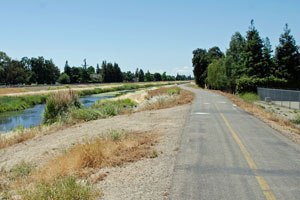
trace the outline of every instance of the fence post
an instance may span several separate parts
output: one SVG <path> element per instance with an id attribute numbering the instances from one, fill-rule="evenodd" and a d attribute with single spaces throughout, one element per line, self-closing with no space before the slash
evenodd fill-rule
<path id="1" fill-rule="evenodd" d="M 299 96 L 298 94 L 299 100 L 298 98 L 299 104 L 299 111 L 300 109 L 300 91 L 298 92 Z"/>
<path id="2" fill-rule="evenodd" d="M 280 91 L 280 95 L 281 105 L 282 107 L 283 102 L 282 95 L 283 91 L 281 89 Z"/>

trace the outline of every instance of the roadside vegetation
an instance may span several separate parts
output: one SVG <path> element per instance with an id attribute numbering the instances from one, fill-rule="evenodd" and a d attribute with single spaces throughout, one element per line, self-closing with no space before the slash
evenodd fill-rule
<path id="1" fill-rule="evenodd" d="M 50 95 L 37 95 L 33 96 L 20 96 L 16 97 L 10 96 L 4 96 L 0 97 L 0 113 L 2 112 L 13 111 L 24 110 L 24 109 L 32 107 L 38 104 L 42 104 L 46 102 Z M 97 88 L 88 90 L 74 91 L 73 92 L 78 94 L 78 96 L 84 96 L 88 95 L 106 93 L 111 92 L 115 92 L 125 90 L 133 90 L 152 87 L 157 87 L 174 84 L 172 83 L 163 83 L 159 84 L 125 84 L 121 86 L 118 86 L 114 87 L 114 86 L 107 88 Z M 66 89 L 66 87 L 62 88 L 59 89 Z"/>
<path id="2" fill-rule="evenodd" d="M 194 69 L 193 69 L 196 84 L 201 87 L 239 94 L 250 92 L 256 92 L 257 87 L 300 89 L 299 79 L 300 81 L 300 50 L 287 23 L 283 31 L 279 38 L 279 44 L 276 46 L 274 54 L 272 48 L 269 38 L 261 38 L 259 32 L 254 25 L 254 21 L 251 19 L 251 23 L 244 37 L 239 31 L 233 34 L 226 52 L 222 52 L 217 45 L 207 50 L 200 48 L 194 50 L 192 62 Z"/>
<path id="3" fill-rule="evenodd" d="M 288 120 L 282 119 L 276 116 L 272 113 L 257 105 L 252 102 L 257 98 L 253 94 L 244 96 L 245 97 L 241 98 L 232 94 L 214 90 L 213 92 L 217 93 L 226 97 L 229 99 L 238 106 L 247 112 L 264 120 L 265 119 L 272 121 L 281 126 L 288 129 L 293 132 L 299 134 L 300 134 L 300 129 L 296 127 L 294 123 L 298 120 L 296 119 L 292 122 Z"/>
<path id="4" fill-rule="evenodd" d="M 97 173 L 100 168 L 109 167 L 121 166 L 129 162 L 135 162 L 144 158 L 154 158 L 159 155 L 153 148 L 159 141 L 159 135 L 150 133 L 130 132 L 124 132 L 116 130 L 112 130 L 105 135 L 74 145 L 64 153 L 58 155 L 48 162 L 38 167 L 31 163 L 23 162 L 11 168 L 11 171 L 2 171 L 0 175 L 1 182 L 0 187 L 0 197 L 8 199 L 15 199 L 16 196 L 22 199 L 47 199 L 51 200 L 58 199 L 94 199 L 102 194 L 93 188 L 93 184 L 102 180 L 107 174 Z"/>
<path id="5" fill-rule="evenodd" d="M 47 99 L 48 95 L 37 95 L 35 96 L 24 96 L 18 97 L 4 96 L 0 97 L 0 114 L 1 112 L 14 111 L 22 110 L 28 108 L 29 108 L 35 105 L 45 103 Z"/>
<path id="6" fill-rule="evenodd" d="M 140 110 L 146 110 L 163 109 L 185 104 L 188 104 L 192 102 L 194 98 L 194 93 L 190 92 L 191 91 L 184 90 L 176 86 L 172 87 L 162 87 L 154 90 L 150 90 L 148 93 L 148 97 L 147 95 L 148 100 L 145 106 Z"/>
<path id="7" fill-rule="evenodd" d="M 100 100 L 89 108 L 83 108 L 78 101 L 79 96 L 75 93 L 71 91 L 61 91 L 50 96 L 45 107 L 44 118 L 44 124 L 27 129 L 21 127 L 15 130 L 15 132 L 10 135 L 6 135 L 0 136 L 0 149 L 2 149 L 31 139 L 37 136 L 48 134 L 58 131 L 75 124 L 115 116 L 121 114 L 129 114 L 133 112 L 148 110 L 161 109 L 191 103 L 194 98 L 194 93 L 184 90 L 183 90 L 175 86 L 173 87 L 163 87 L 149 91 L 144 103 L 138 104 L 130 99 L 108 100 Z M 126 86 L 127 89 L 133 87 L 129 86 Z"/>
<path id="8" fill-rule="evenodd" d="M 247 93 L 238 94 L 237 96 L 242 99 L 246 102 L 251 103 L 257 101 L 259 101 L 260 100 L 258 95 L 256 93 L 246 92 Z"/>

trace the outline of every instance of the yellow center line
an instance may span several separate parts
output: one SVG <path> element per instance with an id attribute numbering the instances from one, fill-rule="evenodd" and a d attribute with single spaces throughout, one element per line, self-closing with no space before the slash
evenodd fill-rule
<path id="1" fill-rule="evenodd" d="M 254 161 L 238 136 L 236 132 L 235 132 L 226 118 L 221 112 L 220 115 L 223 119 L 226 125 L 230 131 L 233 137 L 239 146 L 239 147 L 244 155 L 250 168 L 252 169 L 255 175 L 255 177 L 261 188 L 267 200 L 276 200 L 276 199 L 269 186 L 263 176 L 259 175 L 257 171 L 257 167 Z M 220 110 L 217 104 L 214 103 L 215 106 L 220 113 Z"/>

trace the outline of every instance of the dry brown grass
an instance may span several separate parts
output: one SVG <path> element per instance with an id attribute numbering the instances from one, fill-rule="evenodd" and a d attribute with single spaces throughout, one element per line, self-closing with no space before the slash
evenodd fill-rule
<path id="1" fill-rule="evenodd" d="M 195 97 L 194 93 L 183 89 L 181 89 L 179 94 L 174 97 L 172 101 L 165 101 L 161 102 L 159 101 L 156 103 L 150 105 L 141 110 L 152 110 L 168 108 L 181 105 L 187 104 L 191 103 L 194 99 Z M 148 95 L 152 97 L 155 96 L 159 96 L 166 95 L 167 91 L 173 88 L 175 89 L 177 87 L 161 87 L 161 88 L 154 90 L 149 91 L 148 94 Z"/>
<path id="2" fill-rule="evenodd" d="M 33 139 L 33 138 L 45 135 L 48 135 L 72 126 L 75 122 L 74 123 L 61 123 L 53 124 L 48 126 L 42 125 L 38 125 L 38 126 L 27 129 L 20 130 L 14 133 L 7 133 L 9 134 L 13 134 L 10 136 L 3 135 L 5 136 L 0 136 L 0 150 L 14 145 L 17 144 Z M 77 123 L 83 123 L 81 122 L 76 122 Z"/>
<path id="3" fill-rule="evenodd" d="M 268 120 L 274 122 L 279 125 L 295 133 L 300 134 L 300 130 L 292 123 L 289 121 L 279 118 L 276 116 L 255 104 L 251 103 L 248 103 L 243 100 L 232 94 L 227 93 L 219 91 L 213 90 L 209 90 L 226 97 L 236 104 L 238 106 L 247 112 L 254 115 L 261 119 L 266 120 Z"/>
<path id="4" fill-rule="evenodd" d="M 123 134 L 119 140 L 109 136 L 96 138 L 88 141 L 82 144 L 78 144 L 74 146 L 67 152 L 59 155 L 49 162 L 45 164 L 42 168 L 35 172 L 33 176 L 36 181 L 50 181 L 56 178 L 61 178 L 70 175 L 74 175 L 82 177 L 86 177 L 95 172 L 95 169 L 106 167 L 113 167 L 122 165 L 129 162 L 134 162 L 146 157 L 150 158 L 153 153 L 152 147 L 158 142 L 158 134 L 142 133 L 131 133 L 127 134 Z"/>
<path id="5" fill-rule="evenodd" d="M 144 158 L 155 158 L 158 154 L 153 150 L 153 146 L 159 142 L 159 136 L 160 135 L 146 132 L 123 133 L 114 131 L 114 134 L 110 134 L 89 140 L 83 143 L 80 143 L 70 148 L 68 151 L 57 156 L 39 168 L 34 169 L 27 176 L 19 176 L 12 180 L 9 179 L 10 175 L 10 171 L 4 173 L 0 170 L 0 194 L 6 192 L 13 194 L 17 191 L 25 190 L 29 186 L 38 183 L 53 183 L 57 180 L 60 180 L 66 177 L 77 177 L 85 179 L 89 179 L 92 183 L 96 183 L 104 179 L 108 174 L 108 172 L 98 174 L 91 179 L 91 175 L 98 173 L 99 168 L 121 166 L 126 163 L 131 162 L 135 162 Z"/>

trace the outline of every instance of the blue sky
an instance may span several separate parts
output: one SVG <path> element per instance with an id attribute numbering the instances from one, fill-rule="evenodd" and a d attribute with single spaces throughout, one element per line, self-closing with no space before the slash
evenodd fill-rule
<path id="1" fill-rule="evenodd" d="M 288 23 L 290 27 L 298 45 L 300 44 L 300 0 L 248 0 L 209 0 L 92 0 L 1 0 L 0 13 L 1 22 L 0 35 L 0 51 L 6 52 L 10 57 L 18 59 L 25 56 L 30 57 L 43 56 L 48 59 L 52 58 L 56 65 L 63 69 L 65 61 L 68 60 L 71 66 L 78 66 L 83 63 L 83 59 L 87 58 L 87 63 L 94 66 L 104 60 L 118 63 L 123 71 L 134 70 L 138 67 L 153 72 L 161 72 L 165 71 L 169 74 L 192 74 L 192 51 L 197 48 L 209 48 L 213 46 L 219 46 L 223 52 L 227 48 L 232 34 L 237 31 L 245 35 L 252 18 L 263 39 L 266 35 L 270 38 L 273 48 L 278 44 L 278 39 L 283 30 L 284 24 Z"/>

